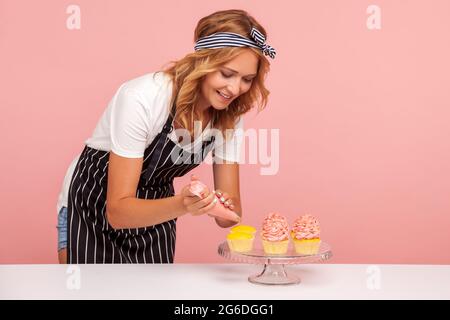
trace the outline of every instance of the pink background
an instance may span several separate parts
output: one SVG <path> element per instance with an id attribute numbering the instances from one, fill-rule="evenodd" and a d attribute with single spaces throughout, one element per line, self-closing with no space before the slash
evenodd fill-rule
<path id="1" fill-rule="evenodd" d="M 323 239 L 332 245 L 334 253 L 333 263 L 385 263 L 450 264 L 450 258 L 450 89 L 450 35 L 450 1 L 260 1 L 178 1 L 44 1 L 0 0 L 0 103 L 1 107 L 0 132 L 2 139 L 0 193 L 0 263 L 56 263 L 56 202 L 67 166 L 91 134 L 107 103 L 121 83 L 157 69 L 170 60 L 180 58 L 193 50 L 193 31 L 199 18 L 218 10 L 236 8 L 248 10 L 269 32 L 268 43 L 277 49 L 278 53 L 267 81 L 271 94 L 268 108 L 258 115 L 254 111 L 246 116 L 246 128 L 280 128 L 280 168 L 277 175 L 260 176 L 261 165 L 242 165 L 241 170 L 241 192 L 246 223 L 259 227 L 263 216 L 274 209 L 282 213 L 292 221 L 298 214 L 311 213 L 321 220 Z M 177 262 L 226 262 L 216 254 L 217 244 L 224 240 L 227 230 L 218 228 L 208 217 L 196 218 L 187 215 L 178 222 Z M 81 30 L 67 30 L 66 25 L 66 7 L 73 3 L 81 6 Z M 381 7 L 381 30 L 368 30 L 366 9 L 371 3 Z M 203 164 L 194 171 L 208 183 L 212 183 L 211 165 Z M 177 190 L 188 181 L 188 176 L 176 182 Z"/>

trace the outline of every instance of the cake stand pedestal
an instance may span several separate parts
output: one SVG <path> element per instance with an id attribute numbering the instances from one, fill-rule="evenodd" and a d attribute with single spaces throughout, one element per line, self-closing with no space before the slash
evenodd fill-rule
<path id="1" fill-rule="evenodd" d="M 320 248 L 317 254 L 311 255 L 305 255 L 297 254 L 293 248 L 289 248 L 288 253 L 281 255 L 267 255 L 262 248 L 255 247 L 253 250 L 246 252 L 239 252 L 231 251 L 226 241 L 219 245 L 218 250 L 219 255 L 234 262 L 263 265 L 263 269 L 261 273 L 249 276 L 248 281 L 255 284 L 272 285 L 282 285 L 299 284 L 302 280 L 297 276 L 292 274 L 288 274 L 286 270 L 285 265 L 301 264 L 318 262 L 327 260 L 332 257 L 331 247 L 326 242 L 321 242 Z"/>

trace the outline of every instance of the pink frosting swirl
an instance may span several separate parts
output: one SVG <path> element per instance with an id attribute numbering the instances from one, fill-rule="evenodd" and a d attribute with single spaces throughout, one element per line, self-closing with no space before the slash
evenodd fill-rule
<path id="1" fill-rule="evenodd" d="M 318 220 L 314 216 L 310 215 L 304 215 L 299 218 L 295 220 L 292 229 L 293 237 L 298 240 L 305 239 L 316 239 L 320 237 L 320 228 Z"/>
<path id="2" fill-rule="evenodd" d="M 285 217 L 277 213 L 270 213 L 263 221 L 261 236 L 263 240 L 270 241 L 283 241 L 289 239 L 289 228 L 287 220 Z"/>

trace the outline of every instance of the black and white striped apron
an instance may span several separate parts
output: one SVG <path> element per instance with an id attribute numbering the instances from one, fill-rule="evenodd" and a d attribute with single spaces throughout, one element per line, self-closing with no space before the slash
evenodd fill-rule
<path id="1" fill-rule="evenodd" d="M 68 201 L 68 238 L 67 257 L 68 263 L 173 263 L 176 237 L 176 218 L 157 225 L 130 229 L 113 229 L 106 219 L 106 199 L 109 152 L 98 150 L 85 146 L 74 171 L 69 190 Z M 211 139 L 202 142 L 202 147 L 198 153 L 192 153 L 188 152 L 171 140 L 168 135 L 173 129 L 172 123 L 175 106 L 172 106 L 172 112 L 169 116 L 162 130 L 145 150 L 143 167 L 137 189 L 136 196 L 141 199 L 157 199 L 169 197 L 175 195 L 173 183 L 174 178 L 183 176 L 202 162 L 214 145 L 214 135 Z"/>

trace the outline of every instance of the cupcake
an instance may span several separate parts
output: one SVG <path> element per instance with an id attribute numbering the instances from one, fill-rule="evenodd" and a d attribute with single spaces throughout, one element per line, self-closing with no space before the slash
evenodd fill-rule
<path id="1" fill-rule="evenodd" d="M 261 236 L 264 252 L 267 254 L 284 254 L 288 251 L 289 237 L 289 229 L 287 219 L 283 216 L 277 213 L 270 213 L 263 221 Z"/>
<path id="2" fill-rule="evenodd" d="M 230 229 L 230 232 L 241 232 L 250 234 L 254 236 L 256 232 L 256 230 L 254 227 L 246 225 L 238 225 Z"/>
<path id="3" fill-rule="evenodd" d="M 294 243 L 295 250 L 298 254 L 309 255 L 313 255 L 318 253 L 320 246 L 321 241 L 320 238 L 320 229 L 318 220 L 314 216 L 310 215 L 304 215 L 299 218 L 295 220 L 291 231 L 291 235 Z"/>
<path id="4" fill-rule="evenodd" d="M 230 232 L 227 236 L 227 242 L 229 247 L 231 251 L 240 252 L 246 252 L 251 251 L 253 247 L 254 235 L 250 234 L 251 233 L 239 232 Z"/>

